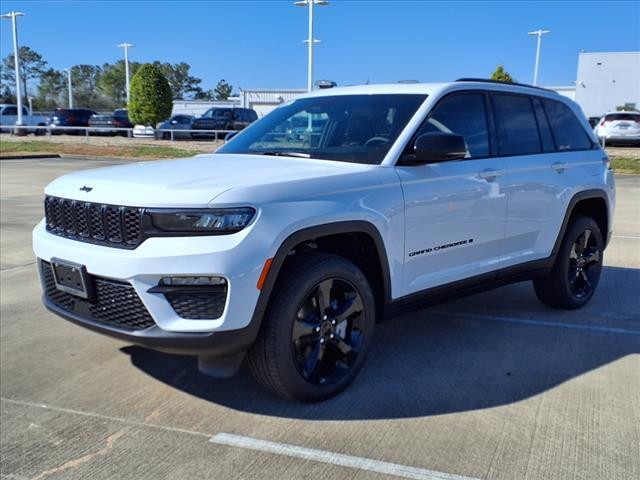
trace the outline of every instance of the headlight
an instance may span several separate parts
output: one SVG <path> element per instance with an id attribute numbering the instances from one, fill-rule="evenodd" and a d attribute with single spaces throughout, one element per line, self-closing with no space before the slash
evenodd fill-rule
<path id="1" fill-rule="evenodd" d="M 246 227 L 253 217 L 255 213 L 255 209 L 248 207 L 243 208 L 195 210 L 149 211 L 154 227 L 163 232 L 206 234 L 216 234 L 234 233 L 239 231 Z"/>

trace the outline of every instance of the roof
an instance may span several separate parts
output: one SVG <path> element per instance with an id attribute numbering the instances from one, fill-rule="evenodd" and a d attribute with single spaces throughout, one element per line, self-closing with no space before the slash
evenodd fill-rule
<path id="1" fill-rule="evenodd" d="M 330 88 L 317 90 L 301 96 L 306 97 L 345 95 L 360 94 L 358 95 L 375 94 L 417 94 L 434 95 L 441 92 L 451 90 L 467 90 L 472 89 L 502 91 L 510 91 L 516 93 L 523 93 L 545 95 L 556 99 L 560 96 L 554 91 L 542 88 L 519 84 L 512 84 L 501 82 L 495 82 L 478 79 L 441 83 L 404 83 L 382 84 L 372 84 Z"/>

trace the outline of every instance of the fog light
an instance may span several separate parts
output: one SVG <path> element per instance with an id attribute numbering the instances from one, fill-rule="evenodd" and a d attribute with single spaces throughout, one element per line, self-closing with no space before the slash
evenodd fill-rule
<path id="1" fill-rule="evenodd" d="M 188 276 L 183 277 L 165 277 L 160 280 L 160 285 L 173 286 L 202 286 L 225 285 L 226 281 L 225 278 L 212 276 Z"/>

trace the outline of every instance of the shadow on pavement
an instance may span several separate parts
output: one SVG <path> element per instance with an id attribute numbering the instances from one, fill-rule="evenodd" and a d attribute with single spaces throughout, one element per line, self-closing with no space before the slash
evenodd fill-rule
<path id="1" fill-rule="evenodd" d="M 323 403 L 310 405 L 292 403 L 270 394 L 255 383 L 245 368 L 232 378 L 224 380 L 211 378 L 198 373 L 196 358 L 164 354 L 134 346 L 122 348 L 135 366 L 158 380 L 192 395 L 236 410 L 272 416 L 318 420 L 352 420 L 420 417 L 488 408 L 520 401 L 541 393 L 564 382 L 628 355 L 640 353 L 640 335 L 573 330 L 439 316 L 436 309 L 426 309 L 377 325 L 376 337 L 364 368 L 351 386 L 339 396 Z M 500 293 L 499 298 L 514 309 L 520 309 L 525 295 L 534 295 L 531 289 L 520 283 L 470 298 L 446 310 L 464 313 L 482 313 L 486 295 Z M 608 288 L 620 288 L 632 278 L 637 286 L 640 279 L 639 270 L 608 267 L 602 277 Z M 534 314 L 538 320 L 546 320 L 554 311 L 543 307 Z M 574 323 L 585 323 L 583 314 L 574 311 L 570 320 Z M 601 284 L 601 295 L 607 294 Z M 635 328 L 640 332 L 640 320 Z"/>

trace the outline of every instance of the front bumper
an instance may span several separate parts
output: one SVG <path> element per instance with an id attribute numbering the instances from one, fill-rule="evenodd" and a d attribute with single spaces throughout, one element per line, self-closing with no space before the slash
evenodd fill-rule
<path id="1" fill-rule="evenodd" d="M 260 237 L 248 235 L 251 227 L 232 235 L 209 237 L 189 237 L 149 238 L 133 250 L 120 249 L 76 241 L 49 233 L 42 221 L 33 231 L 33 246 L 36 257 L 50 263 L 53 258 L 84 265 L 88 274 L 109 281 L 119 282 L 131 287 L 148 312 L 157 328 L 169 334 L 207 334 L 246 329 L 251 324 L 260 292 L 257 288 L 259 276 L 268 254 L 262 245 L 258 244 Z M 227 282 L 226 300 L 222 314 L 215 318 L 182 318 L 163 294 L 148 291 L 159 284 L 160 279 L 169 276 L 222 276 Z M 57 312 L 55 305 L 47 306 Z"/>
<path id="2" fill-rule="evenodd" d="M 121 340 L 152 349 L 168 353 L 209 357 L 227 357 L 248 350 L 258 336 L 259 322 L 252 322 L 246 327 L 238 330 L 202 333 L 184 333 L 168 332 L 156 326 L 137 331 L 127 331 L 89 320 L 85 317 L 63 309 L 54 304 L 51 300 L 43 295 L 43 302 L 46 308 L 65 319 L 96 332 Z"/>

